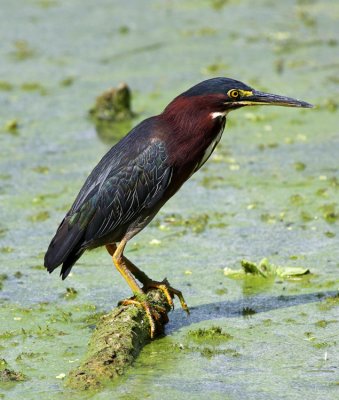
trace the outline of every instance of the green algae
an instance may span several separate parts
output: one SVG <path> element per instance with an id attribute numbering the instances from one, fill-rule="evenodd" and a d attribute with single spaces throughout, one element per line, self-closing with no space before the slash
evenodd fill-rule
<path id="1" fill-rule="evenodd" d="M 241 314 L 245 317 L 249 317 L 255 314 L 256 314 L 256 310 L 252 309 L 254 308 L 248 307 L 244 307 L 241 312 Z"/>
<path id="2" fill-rule="evenodd" d="M 62 87 L 68 87 L 73 85 L 76 79 L 74 76 L 69 76 L 64 78 L 59 82 L 59 85 Z"/>
<path id="3" fill-rule="evenodd" d="M 315 323 L 315 326 L 321 328 L 326 328 L 329 324 L 333 323 L 337 323 L 339 321 L 335 320 L 326 320 L 322 319 L 324 320 L 320 320 Z"/>
<path id="4" fill-rule="evenodd" d="M 45 221 L 50 218 L 50 213 L 46 210 L 42 211 L 41 211 L 28 217 L 28 219 L 32 222 L 36 223 L 37 222 L 41 222 Z"/>
<path id="5" fill-rule="evenodd" d="M 14 49 L 10 54 L 11 57 L 16 61 L 25 61 L 36 56 L 36 52 L 31 46 L 27 40 L 21 39 L 13 42 L 13 45 Z"/>
<path id="6" fill-rule="evenodd" d="M 218 11 L 224 8 L 226 5 L 230 3 L 230 0 L 210 0 L 209 2 L 211 7 L 216 10 Z"/>
<path id="7" fill-rule="evenodd" d="M 175 228 L 179 227 L 184 229 L 181 229 L 181 233 L 184 234 L 188 231 L 198 234 L 204 232 L 208 225 L 210 217 L 207 213 L 196 215 L 192 215 L 189 217 L 184 217 L 179 214 L 171 214 L 163 216 L 161 219 L 157 218 L 154 223 L 160 230 L 166 231 L 170 231 L 173 227 Z"/>
<path id="8" fill-rule="evenodd" d="M 12 253 L 14 251 L 13 247 L 9 246 L 3 246 L 5 247 L 1 247 L 0 250 L 1 253 Z"/>
<path id="9" fill-rule="evenodd" d="M 238 357 L 241 355 L 238 351 L 230 348 L 225 349 L 221 349 L 206 347 L 204 347 L 201 351 L 200 349 L 200 354 L 204 357 L 205 357 L 209 359 L 213 357 L 223 355 L 223 356 Z"/>
<path id="10" fill-rule="evenodd" d="M 9 91 L 13 90 L 13 84 L 9 83 L 11 82 L 1 80 L 0 83 L 0 90 L 3 91 Z"/>
<path id="11" fill-rule="evenodd" d="M 3 288 L 4 282 L 8 279 L 8 275 L 3 273 L 1 274 L 0 275 L 0 290 L 4 289 Z"/>
<path id="12" fill-rule="evenodd" d="M 207 342 L 211 341 L 216 342 L 221 342 L 228 341 L 233 338 L 232 335 L 228 334 L 228 333 L 223 331 L 221 327 L 215 326 L 213 326 L 209 328 L 199 328 L 195 330 L 191 330 L 187 333 L 187 337 L 194 340 L 194 341 L 203 342 Z"/>
<path id="13" fill-rule="evenodd" d="M 337 295 L 326 298 L 320 305 L 319 303 L 319 308 L 323 311 L 328 311 L 335 307 L 339 306 L 339 294 L 335 294 Z"/>
<path id="14" fill-rule="evenodd" d="M 126 83 L 122 83 L 116 88 L 112 88 L 107 90 L 97 97 L 94 105 L 89 111 L 90 115 L 97 121 L 103 120 L 108 121 L 122 121 L 131 119 L 134 115 L 131 109 L 131 105 L 132 95 L 130 89 Z"/>
<path id="15" fill-rule="evenodd" d="M 21 382 L 26 380 L 27 378 L 23 373 L 14 371 L 15 370 L 10 369 L 8 364 L 6 360 L 4 359 L 0 359 L 0 385 L 7 382 Z"/>
<path id="16" fill-rule="evenodd" d="M 97 133 L 99 137 L 104 143 L 113 144 L 123 137 L 132 127 L 132 118 L 136 116 L 131 107 L 132 99 L 132 93 L 129 87 L 126 83 L 122 83 L 116 88 L 112 88 L 105 91 L 97 97 L 94 105 L 90 108 L 89 113 L 92 121 L 94 122 Z"/>
<path id="17" fill-rule="evenodd" d="M 150 340 L 149 334 L 150 326 L 148 317 L 142 307 L 133 305 L 125 306 L 123 305 L 116 308 L 110 313 L 103 316 L 98 323 L 90 341 L 85 359 L 78 368 L 72 370 L 67 378 L 66 385 L 74 389 L 81 390 L 95 389 L 115 379 L 124 374 L 125 370 L 129 367 L 138 355 L 141 350 Z M 151 291 L 143 301 L 147 301 L 153 304 L 159 305 L 158 314 L 157 329 L 163 329 L 162 325 L 168 322 L 167 312 L 171 309 L 163 293 L 159 291 Z M 160 312 L 160 304 L 162 308 Z"/>
<path id="18" fill-rule="evenodd" d="M 265 279 L 275 277 L 286 279 L 290 279 L 296 277 L 300 277 L 309 274 L 310 272 L 308 268 L 300 267 L 277 266 L 269 262 L 268 259 L 264 258 L 258 264 L 247 260 L 241 260 L 242 270 L 235 270 L 228 268 L 229 267 L 224 268 L 224 275 L 232 278 L 239 279 L 251 276 L 263 278 Z"/>
<path id="19" fill-rule="evenodd" d="M 338 234 L 337 207 L 321 208 L 337 202 L 339 179 L 337 169 L 337 100 L 334 94 L 338 68 L 334 38 L 338 31 L 336 16 L 339 7 L 335 1 L 262 2 L 255 7 L 249 2 L 225 1 L 217 11 L 210 1 L 150 2 L 147 14 L 141 1 L 97 3 L 76 0 L 70 4 L 58 1 L 36 1 L 24 3 L 18 9 L 13 1 L 3 0 L 1 76 L 5 83 L 1 92 L 1 178 L 1 246 L 15 251 L 0 253 L 2 272 L 7 275 L 1 294 L 1 352 L 15 372 L 20 371 L 30 378 L 4 391 L 7 399 L 47 397 L 52 399 L 98 397 L 103 399 L 122 398 L 159 398 L 159 387 L 164 398 L 264 398 L 331 399 L 337 396 L 336 358 L 339 352 L 333 342 L 339 326 L 333 322 L 322 328 L 315 325 L 318 321 L 335 321 L 337 317 L 337 303 L 332 292 L 338 289 Z M 299 97 L 318 104 L 311 112 L 278 108 L 243 109 L 229 115 L 224 136 L 211 158 L 164 208 L 157 217 L 161 222 L 169 215 L 180 215 L 177 226 L 167 222 L 164 231 L 155 225 L 149 226 L 128 245 L 127 254 L 151 276 L 172 278 L 176 287 L 183 290 L 193 313 L 187 321 L 178 308 L 171 314 L 167 335 L 146 347 L 125 377 L 96 393 L 80 394 L 65 388 L 61 377 L 76 365 L 83 356 L 90 335 L 101 314 L 130 294 L 126 285 L 112 269 L 110 258 L 102 251 L 90 252 L 82 257 L 65 284 L 59 280 L 57 271 L 49 277 L 42 264 L 44 252 L 54 232 L 88 173 L 108 148 L 142 119 L 160 112 L 169 101 L 186 88 L 214 73 L 205 68 L 214 64 L 219 72 L 243 81 L 258 89 Z M 96 135 L 86 114 L 96 95 L 124 79 L 133 87 L 133 107 L 139 116 L 118 128 L 108 127 L 105 136 Z M 240 259 L 259 260 L 266 256 L 275 265 L 308 266 L 314 274 L 293 281 L 250 276 L 241 280 L 222 279 L 222 267 L 237 265 Z M 195 328 L 196 321 L 201 329 L 215 324 L 234 337 L 224 345 L 200 344 L 186 338 L 187 331 Z M 42 210 L 49 211 L 50 219 L 35 224 L 29 217 Z M 47 91 L 42 97 L 39 90 L 22 90 L 21 84 L 37 82 Z M 79 294 L 71 302 L 63 297 L 67 287 L 75 287 Z M 19 52 L 12 42 L 21 38 L 26 40 L 26 50 Z M 303 296 L 318 292 L 318 303 L 305 301 Z M 4 129 L 6 121 L 16 120 L 16 129 L 10 132 Z M 200 229 L 198 216 L 208 214 L 208 220 Z M 249 318 L 243 318 L 243 308 L 257 311 Z M 303 204 L 293 204 L 290 196 L 302 196 Z M 183 343 L 184 349 L 172 352 L 173 343 Z M 305 340 L 304 331 L 313 332 L 314 341 Z M 19 356 L 25 351 L 42 355 L 37 357 Z M 155 237 L 162 246 L 148 245 Z M 13 276 L 18 270 L 25 275 L 19 279 Z M 289 295 L 300 299 L 289 304 Z M 20 23 L 20 35 L 13 30 Z M 219 287 L 227 289 L 227 293 L 217 292 Z"/>
<path id="20" fill-rule="evenodd" d="M 200 354 L 204 358 L 211 359 L 218 356 L 233 357 L 239 357 L 242 355 L 237 350 L 230 348 L 221 348 L 217 346 L 217 343 L 214 343 L 214 345 L 206 346 L 205 345 L 199 346 L 187 344 L 183 345 L 182 343 L 177 343 L 173 346 L 173 350 L 179 353 L 189 354 L 192 353 L 196 353 Z"/>
<path id="21" fill-rule="evenodd" d="M 191 233 L 199 235 L 209 229 L 218 228 L 222 229 L 228 225 L 224 221 L 225 213 L 215 212 L 213 213 L 207 213 L 193 214 L 189 216 L 183 216 L 177 213 L 169 214 L 165 214 L 160 217 L 157 217 L 152 224 L 152 225 L 165 232 L 174 232 L 178 235 L 185 235 Z"/>
<path id="22" fill-rule="evenodd" d="M 331 224 L 335 223 L 339 218 L 339 213 L 336 211 L 337 205 L 336 203 L 329 203 L 321 206 L 320 209 L 322 213 L 322 217 L 323 217 L 325 221 Z"/>
<path id="23" fill-rule="evenodd" d="M 46 174 L 50 172 L 49 167 L 40 165 L 39 166 L 32 168 L 32 172 L 33 171 L 40 174 Z"/>
<path id="24" fill-rule="evenodd" d="M 75 288 L 71 287 L 67 287 L 66 290 L 66 292 L 61 296 L 68 300 L 72 300 L 76 298 L 78 294 L 78 292 Z"/>
<path id="25" fill-rule="evenodd" d="M 37 82 L 25 82 L 21 84 L 20 89 L 27 92 L 38 92 L 42 95 L 46 95 L 47 94 L 47 90 L 41 83 Z"/>
<path id="26" fill-rule="evenodd" d="M 16 119 L 9 119 L 5 124 L 3 128 L 6 132 L 12 133 L 14 134 L 18 132 L 19 126 L 19 121 Z"/>

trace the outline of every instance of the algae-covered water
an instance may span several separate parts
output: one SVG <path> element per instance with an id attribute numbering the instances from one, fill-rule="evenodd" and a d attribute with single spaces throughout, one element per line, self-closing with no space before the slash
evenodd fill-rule
<path id="1" fill-rule="evenodd" d="M 0 347 L 2 361 L 0 367 L 15 370 L 18 381 L 0 382 L 0 399 L 65 399 L 202 399 L 334 399 L 339 397 L 338 299 L 339 277 L 339 174 L 338 87 L 339 3 L 334 0 L 238 1 L 234 0 L 100 1 L 78 0 L 1 0 L 0 49 L 0 230 L 1 288 Z M 88 340 L 98 318 L 130 294 L 127 285 L 114 269 L 105 250 L 97 250 L 84 255 L 64 283 L 56 273 L 49 276 L 43 268 L 43 255 L 58 224 L 69 207 L 87 175 L 109 147 L 97 134 L 87 114 L 97 95 L 124 80 L 133 91 L 133 110 L 137 115 L 130 125 L 160 111 L 177 94 L 203 79 L 220 75 L 239 79 L 259 89 L 299 98 L 315 104 L 315 109 L 258 108 L 244 109 L 230 115 L 222 141 L 209 161 L 161 211 L 153 223 L 129 244 L 126 255 L 155 279 L 167 277 L 173 286 L 182 289 L 192 312 L 188 319 L 179 307 L 171 314 L 166 336 L 148 345 L 124 377 L 99 391 L 81 393 L 64 387 L 64 377 L 84 356 Z M 239 269 L 242 258 L 257 262 L 265 257 L 278 266 L 307 268 L 312 273 L 295 279 L 259 278 L 231 279 L 224 274 L 224 268 Z"/>

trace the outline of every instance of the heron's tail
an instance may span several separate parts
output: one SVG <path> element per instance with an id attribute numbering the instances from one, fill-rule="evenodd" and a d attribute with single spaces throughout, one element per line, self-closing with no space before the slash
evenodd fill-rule
<path id="1" fill-rule="evenodd" d="M 50 273 L 63 263 L 60 275 L 65 279 L 71 270 L 72 267 L 80 257 L 84 251 L 81 247 L 84 231 L 78 224 L 70 225 L 69 222 L 69 217 L 66 217 L 61 223 L 56 233 L 49 246 L 44 259 L 44 265 Z"/>

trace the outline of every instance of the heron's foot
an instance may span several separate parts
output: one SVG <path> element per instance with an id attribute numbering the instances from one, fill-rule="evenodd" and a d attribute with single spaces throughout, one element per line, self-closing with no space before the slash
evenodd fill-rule
<path id="1" fill-rule="evenodd" d="M 161 282 L 150 280 L 144 283 L 143 290 L 146 294 L 148 290 L 149 290 L 153 288 L 162 290 L 167 300 L 170 307 L 174 308 L 174 305 L 173 300 L 174 296 L 177 296 L 179 300 L 184 311 L 186 311 L 188 315 L 189 313 L 189 309 L 184 299 L 182 292 L 170 286 L 170 285 L 166 278 Z"/>
<path id="2" fill-rule="evenodd" d="M 150 327 L 150 336 L 153 340 L 157 334 L 163 332 L 163 325 L 168 322 L 167 314 L 166 309 L 156 304 L 152 304 L 144 298 L 137 299 L 140 296 L 134 296 L 134 297 L 120 301 L 117 305 L 130 305 L 132 304 L 143 308 L 146 314 L 149 321 Z M 144 297 L 146 296 L 141 296 Z"/>

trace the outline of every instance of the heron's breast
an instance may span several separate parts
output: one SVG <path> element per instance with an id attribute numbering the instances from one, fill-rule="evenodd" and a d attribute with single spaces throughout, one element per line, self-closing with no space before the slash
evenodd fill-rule
<path id="1" fill-rule="evenodd" d="M 211 142 L 208 146 L 204 151 L 200 160 L 196 165 L 192 173 L 192 174 L 199 170 L 205 163 L 209 158 L 215 149 L 217 145 L 220 141 L 224 130 L 225 124 L 226 123 L 223 123 L 217 135 L 213 138 Z"/>

